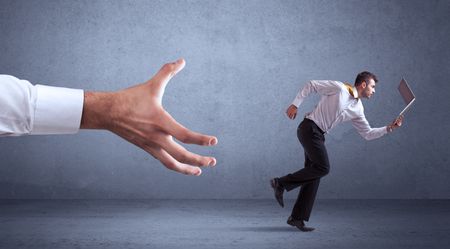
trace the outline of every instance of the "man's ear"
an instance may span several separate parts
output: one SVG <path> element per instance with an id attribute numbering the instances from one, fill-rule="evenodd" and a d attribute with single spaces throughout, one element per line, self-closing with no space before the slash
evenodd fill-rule
<path id="1" fill-rule="evenodd" d="M 361 87 L 364 89 L 367 87 L 367 83 L 364 81 L 361 83 Z"/>

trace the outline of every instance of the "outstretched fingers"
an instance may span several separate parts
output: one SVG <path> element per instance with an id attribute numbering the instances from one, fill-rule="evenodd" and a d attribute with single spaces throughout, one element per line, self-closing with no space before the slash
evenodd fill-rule
<path id="1" fill-rule="evenodd" d="M 199 176 L 202 172 L 200 168 L 179 162 L 173 158 L 170 154 L 160 147 L 156 146 L 145 146 L 144 150 L 151 154 L 162 163 L 165 167 L 169 169 L 183 174 L 190 175 Z"/>
<path id="2" fill-rule="evenodd" d="M 182 146 L 174 141 L 170 136 L 165 136 L 161 139 L 160 146 L 173 157 L 178 161 L 182 163 L 198 166 L 215 166 L 217 160 L 213 157 L 208 157 L 199 155 L 191 152 L 187 150 Z"/>
<path id="3" fill-rule="evenodd" d="M 218 139 L 213 136 L 206 135 L 192 131 L 188 129 L 174 119 L 169 113 L 165 112 L 161 120 L 163 122 L 162 126 L 167 132 L 169 134 L 173 136 L 178 140 L 183 143 L 200 145 L 207 146 L 212 146 L 218 144 Z"/>

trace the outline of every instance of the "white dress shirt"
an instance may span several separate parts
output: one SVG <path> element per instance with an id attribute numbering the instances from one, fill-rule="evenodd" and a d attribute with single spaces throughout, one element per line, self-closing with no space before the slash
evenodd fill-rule
<path id="1" fill-rule="evenodd" d="M 312 93 L 317 93 L 321 95 L 321 98 L 318 104 L 312 112 L 307 113 L 305 117 L 315 122 L 322 131 L 327 132 L 338 124 L 342 122 L 351 120 L 353 125 L 361 136 L 365 139 L 368 140 L 379 138 L 387 133 L 387 127 L 371 128 L 364 114 L 364 108 L 361 100 L 355 87 L 352 87 L 354 96 L 351 95 L 344 83 L 338 81 L 324 80 L 312 80 L 305 85 L 298 93 L 292 104 L 298 107 L 304 100 L 308 96 Z"/>
<path id="2" fill-rule="evenodd" d="M 39 85 L 32 85 L 28 81 L 18 79 L 12 76 L 0 74 L 0 136 L 16 136 L 28 134 L 66 134 L 75 133 L 79 130 L 83 108 L 84 94 L 83 90 Z"/>

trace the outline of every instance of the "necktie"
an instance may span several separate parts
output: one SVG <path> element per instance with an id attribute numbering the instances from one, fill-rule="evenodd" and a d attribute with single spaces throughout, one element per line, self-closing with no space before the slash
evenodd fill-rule
<path id="1" fill-rule="evenodd" d="M 344 83 L 344 84 L 351 96 L 356 97 L 354 95 L 353 88 L 350 84 L 346 83 Z"/>

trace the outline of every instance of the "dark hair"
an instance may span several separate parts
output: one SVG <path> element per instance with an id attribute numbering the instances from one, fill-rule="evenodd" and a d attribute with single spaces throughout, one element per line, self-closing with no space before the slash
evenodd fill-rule
<path id="1" fill-rule="evenodd" d="M 356 78 L 355 81 L 355 86 L 358 86 L 363 83 L 361 82 L 366 82 L 366 84 L 368 84 L 370 79 L 372 79 L 376 82 L 374 83 L 378 82 L 378 80 L 375 74 L 372 73 L 367 71 L 362 71 L 364 72 L 359 73 Z"/>

